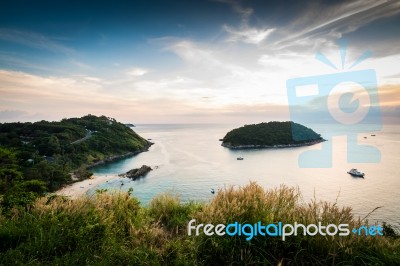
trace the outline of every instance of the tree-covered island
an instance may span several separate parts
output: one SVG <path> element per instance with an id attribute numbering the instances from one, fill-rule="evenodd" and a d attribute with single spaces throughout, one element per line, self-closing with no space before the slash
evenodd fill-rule
<path id="1" fill-rule="evenodd" d="M 45 193 L 52 192 L 73 181 L 70 176 L 73 176 L 75 181 L 85 179 L 91 176 L 90 167 L 120 158 L 133 155 L 147 150 L 152 143 L 139 136 L 132 129 L 110 117 L 88 115 L 81 118 L 75 118 L 63 119 L 58 122 L 41 121 L 33 123 L 0 123 L 0 208 L 7 209 L 16 206 L 24 206 Z"/>
<path id="2" fill-rule="evenodd" d="M 322 137 L 311 129 L 299 124 L 290 121 L 282 122 L 272 122 L 248 125 L 234 129 L 227 133 L 222 140 L 222 146 L 233 149 L 264 148 L 275 148 L 292 147 L 312 145 L 320 142 L 325 141 Z"/>

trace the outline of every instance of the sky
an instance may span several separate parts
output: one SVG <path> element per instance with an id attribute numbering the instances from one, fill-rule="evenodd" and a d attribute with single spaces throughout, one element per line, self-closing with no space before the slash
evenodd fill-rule
<path id="1" fill-rule="evenodd" d="M 79 117 L 87 114 L 104 115 L 129 123 L 253 123 L 274 120 L 290 120 L 290 105 L 294 101 L 288 97 L 287 82 L 291 79 L 373 69 L 376 74 L 381 115 L 385 122 L 400 123 L 400 1 L 372 0 L 337 1 L 279 1 L 245 0 L 125 1 L 0 1 L 0 122 L 54 120 L 70 117 Z M 317 53 L 323 54 L 331 65 L 316 58 Z M 340 43 L 346 43 L 346 52 L 343 58 L 340 49 Z M 353 65 L 363 54 L 368 56 L 357 65 Z M 316 110 L 315 101 L 309 101 L 310 110 Z M 353 101 L 363 93 L 355 92 Z"/>

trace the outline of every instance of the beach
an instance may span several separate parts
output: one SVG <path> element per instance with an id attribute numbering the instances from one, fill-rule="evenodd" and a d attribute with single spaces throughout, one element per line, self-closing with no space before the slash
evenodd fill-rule
<path id="1" fill-rule="evenodd" d="M 93 188 L 101 184 L 114 179 L 121 178 L 117 175 L 108 175 L 106 176 L 93 176 L 92 178 L 77 182 L 76 182 L 61 189 L 55 192 L 56 195 L 69 197 L 73 199 L 77 198 L 81 196 L 85 195 L 88 190 Z"/>

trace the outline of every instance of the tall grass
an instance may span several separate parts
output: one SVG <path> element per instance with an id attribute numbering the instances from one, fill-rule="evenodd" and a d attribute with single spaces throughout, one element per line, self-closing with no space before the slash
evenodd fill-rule
<path id="1" fill-rule="evenodd" d="M 300 234 L 290 237 L 283 241 L 278 237 L 257 236 L 250 241 L 246 241 L 244 237 L 215 237 L 204 236 L 200 237 L 198 256 L 207 263 L 222 263 L 235 264 L 239 263 L 254 264 L 270 263 L 275 264 L 281 263 L 286 264 L 301 264 L 305 262 L 316 265 L 330 265 L 342 263 L 347 264 L 370 264 L 395 265 L 400 262 L 400 241 L 390 241 L 384 237 L 372 237 L 358 236 L 351 234 L 347 236 L 326 236 L 318 235 L 311 237 Z M 210 204 L 206 205 L 198 215 L 199 220 L 205 223 L 217 224 L 221 223 L 225 224 L 237 221 L 241 223 L 255 223 L 260 221 L 264 224 L 283 222 L 289 224 L 300 223 L 305 225 L 310 224 L 348 224 L 350 229 L 357 228 L 362 224 L 360 220 L 353 217 L 350 207 L 340 207 L 335 203 L 313 200 L 307 204 L 302 202 L 300 193 L 297 189 L 284 186 L 270 190 L 265 190 L 254 182 L 248 185 L 237 189 L 231 187 L 219 192 Z"/>
<path id="2" fill-rule="evenodd" d="M 397 265 L 400 260 L 400 241 L 392 232 L 391 237 L 339 236 L 292 236 L 283 241 L 278 237 L 255 236 L 251 241 L 247 241 L 244 236 L 187 236 L 186 225 L 192 219 L 196 219 L 198 223 L 227 224 L 232 222 L 253 223 L 260 221 L 264 224 L 277 222 L 310 224 L 311 223 L 333 224 L 348 223 L 350 228 L 361 226 L 363 222 L 353 217 L 349 207 L 340 208 L 337 204 L 314 200 L 308 203 L 304 203 L 298 190 L 284 186 L 267 191 L 253 182 L 246 186 L 238 188 L 229 187 L 218 192 L 212 201 L 204 204 L 194 203 L 182 203 L 177 195 L 163 194 L 156 197 L 145 207 L 127 193 L 110 194 L 101 193 L 94 196 L 71 200 L 60 197 L 48 197 L 37 200 L 32 208 L 26 211 L 16 210 L 6 216 L 0 216 L 0 265 L 18 264 L 47 265 L 51 264 L 148 265 L 235 265 L 248 264 L 263 265 L 267 264 L 278 265 L 306 264 L 323 265 L 361 265 L 365 264 L 382 265 Z"/>

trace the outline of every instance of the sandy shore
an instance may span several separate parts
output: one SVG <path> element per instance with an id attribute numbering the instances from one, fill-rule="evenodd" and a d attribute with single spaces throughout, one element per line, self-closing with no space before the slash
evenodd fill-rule
<path id="1" fill-rule="evenodd" d="M 88 179 L 74 183 L 63 188 L 54 193 L 57 195 L 64 196 L 66 196 L 72 198 L 76 198 L 81 196 L 85 194 L 88 190 L 108 181 L 119 178 L 121 178 L 117 175 L 108 175 L 106 176 L 97 176 L 99 177 L 93 176 L 93 178 L 92 179 Z"/>

